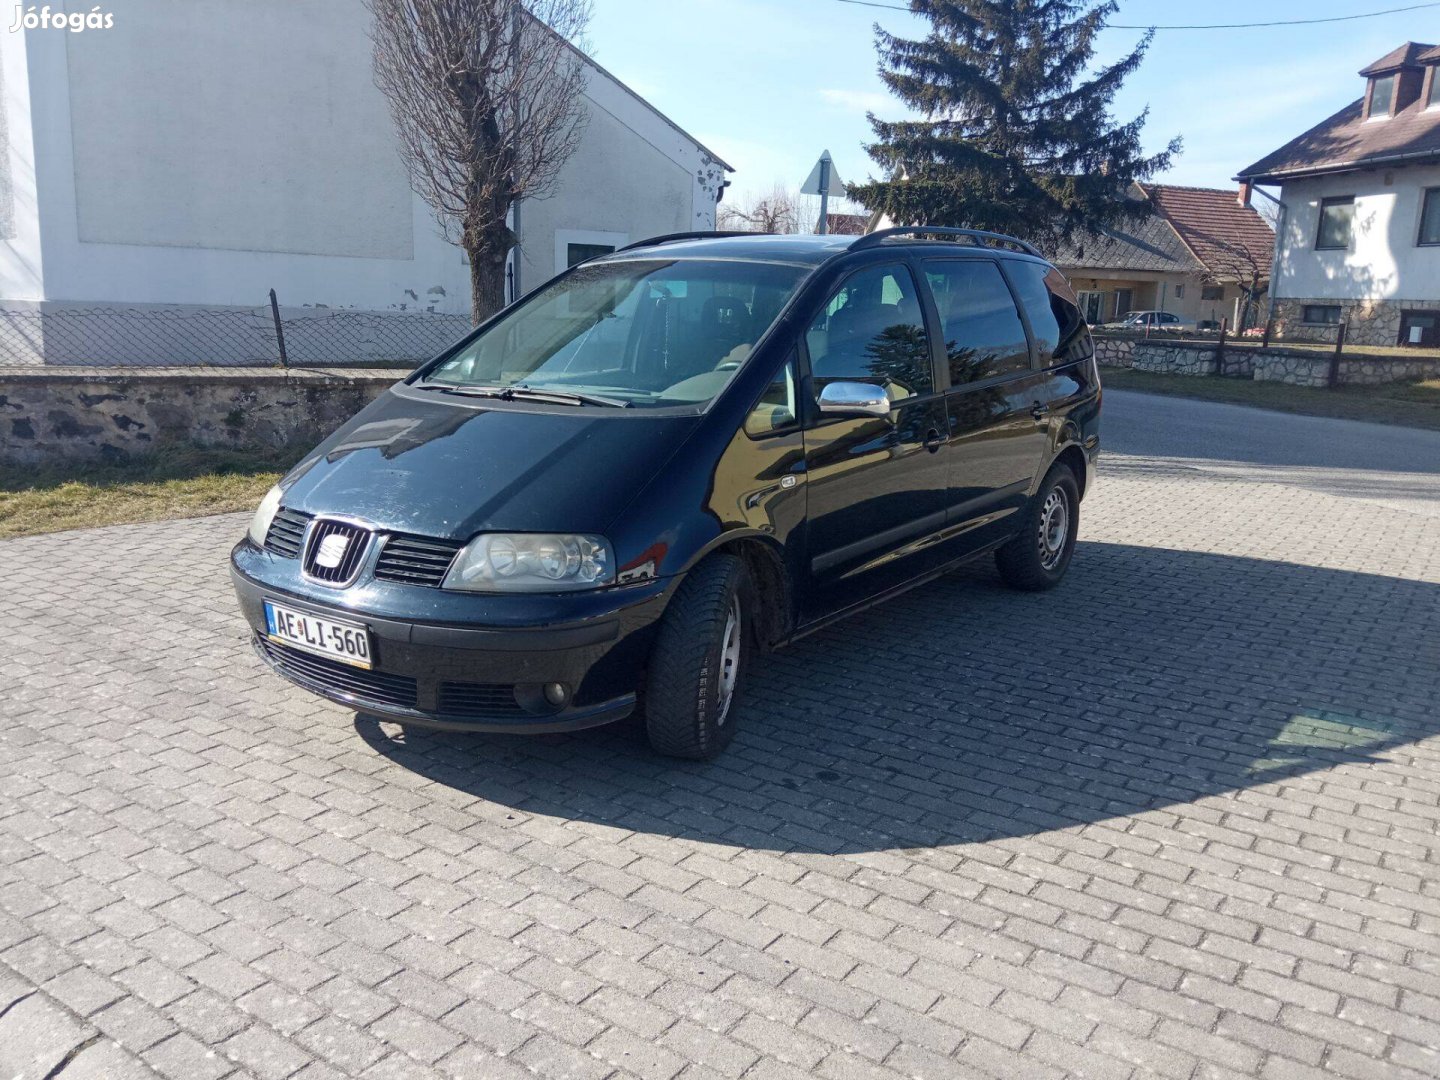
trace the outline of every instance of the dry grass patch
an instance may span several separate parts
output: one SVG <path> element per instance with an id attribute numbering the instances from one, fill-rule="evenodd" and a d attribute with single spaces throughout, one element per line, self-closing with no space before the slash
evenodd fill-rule
<path id="1" fill-rule="evenodd" d="M 154 455 L 113 464 L 60 464 L 42 467 L 0 465 L 0 539 L 72 529 L 189 517 L 253 509 L 265 492 L 301 454 L 296 450 L 241 451 L 179 446 Z"/>

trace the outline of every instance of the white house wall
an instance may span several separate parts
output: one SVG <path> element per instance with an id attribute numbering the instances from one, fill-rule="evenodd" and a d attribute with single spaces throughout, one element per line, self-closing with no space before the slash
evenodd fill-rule
<path id="1" fill-rule="evenodd" d="M 468 314 L 468 269 L 458 248 L 444 240 L 428 206 L 409 190 L 385 101 L 373 84 L 367 14 L 361 0 L 128 0 L 111 29 L 74 34 L 33 30 L 1 40 L 14 224 L 0 273 L 0 299 L 54 303 L 258 307 L 274 287 L 283 306 Z M 557 236 L 570 232 L 638 238 L 652 233 L 714 227 L 714 197 L 723 168 L 668 121 L 597 68 L 589 81 L 589 131 L 552 197 L 524 205 L 527 289 L 554 274 Z"/>
<path id="2" fill-rule="evenodd" d="M 1288 208 L 1283 234 L 1281 258 L 1275 277 L 1277 298 L 1353 300 L 1426 300 L 1440 297 L 1440 247 L 1417 247 L 1420 206 L 1424 188 L 1440 185 L 1440 166 L 1411 166 L 1289 181 L 1282 187 L 1280 197 Z M 1314 250 L 1322 197 L 1355 196 L 1354 241 L 1350 250 Z"/>
<path id="3" fill-rule="evenodd" d="M 220 0 L 130 0 L 112 29 L 78 34 L 27 31 L 48 300 L 207 305 L 259 305 L 273 286 L 287 305 L 459 311 L 468 303 L 465 273 L 455 249 L 436 236 L 396 157 L 388 112 L 371 79 L 363 6 L 356 0 L 352 18 L 339 17 L 334 0 L 254 0 L 242 6 Z"/>
<path id="4" fill-rule="evenodd" d="M 25 35 L 0 33 L 0 296 L 32 301 L 42 299 L 44 286 L 32 134 L 27 50 Z"/>
<path id="5" fill-rule="evenodd" d="M 693 224 L 694 199 L 691 172 L 594 99 L 587 100 L 587 133 L 547 198 L 526 200 L 522 207 L 523 264 L 522 289 L 530 291 L 567 266 L 564 257 L 567 242 L 621 245 L 647 236 L 713 226 L 713 199 L 710 222 Z M 605 77 L 594 77 L 592 85 Z"/>

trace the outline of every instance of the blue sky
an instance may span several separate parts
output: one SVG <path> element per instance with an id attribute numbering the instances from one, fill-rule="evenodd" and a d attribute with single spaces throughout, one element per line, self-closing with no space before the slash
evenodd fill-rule
<path id="1" fill-rule="evenodd" d="M 900 111 L 877 77 L 872 23 L 901 34 L 918 32 L 924 23 L 906 12 L 880 10 L 828 0 L 596 0 L 589 45 L 594 57 L 736 168 L 731 196 L 769 191 L 776 182 L 798 187 L 821 150 L 828 148 L 844 181 L 862 180 L 872 167 L 860 144 L 870 136 L 865 111 L 896 117 Z M 1173 135 L 1182 135 L 1185 149 L 1162 179 L 1179 184 L 1228 187 L 1234 173 L 1360 95 L 1364 86 L 1355 72 L 1405 40 L 1440 41 L 1440 7 L 1345 23 L 1262 29 L 1159 32 L 1141 68 L 1117 97 L 1116 115 L 1128 119 L 1148 106 L 1147 149 L 1158 149 Z M 1346 15 L 1404 5 L 1408 0 L 1216 0 L 1201 4 L 1161 0 L 1122 0 L 1115 23 L 1142 24 L 1232 22 Z M 1141 32 L 1110 28 L 1101 39 L 1099 60 L 1112 59 L 1133 45 Z"/>

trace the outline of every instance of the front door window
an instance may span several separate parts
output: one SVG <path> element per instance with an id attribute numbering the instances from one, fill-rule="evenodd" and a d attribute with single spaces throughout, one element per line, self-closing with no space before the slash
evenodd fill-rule
<path id="1" fill-rule="evenodd" d="M 851 275 L 823 307 L 807 331 L 806 340 L 816 392 L 834 381 L 860 381 L 884 386 L 892 401 L 929 393 L 934 390 L 932 357 L 914 277 L 904 265 L 882 265 L 863 269 Z"/>

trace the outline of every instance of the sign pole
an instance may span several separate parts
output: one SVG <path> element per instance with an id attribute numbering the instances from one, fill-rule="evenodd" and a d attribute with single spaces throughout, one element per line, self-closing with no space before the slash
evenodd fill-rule
<path id="1" fill-rule="evenodd" d="M 828 233 L 828 202 L 832 186 L 839 185 L 843 192 L 844 185 L 835 174 L 832 159 L 827 149 L 822 154 L 800 189 L 803 194 L 820 195 L 820 216 L 817 226 L 817 233 L 823 235 Z"/>
<path id="2" fill-rule="evenodd" d="M 828 233 L 828 203 L 830 183 L 830 169 L 831 161 L 827 151 L 821 158 L 819 163 L 820 171 L 820 218 L 818 224 L 818 233 L 824 235 Z"/>

